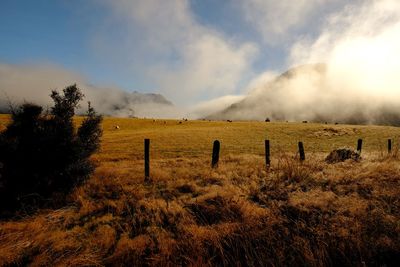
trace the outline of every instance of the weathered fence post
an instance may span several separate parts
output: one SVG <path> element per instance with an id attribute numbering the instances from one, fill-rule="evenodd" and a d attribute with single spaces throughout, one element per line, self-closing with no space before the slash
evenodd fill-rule
<path id="1" fill-rule="evenodd" d="M 269 140 L 265 140 L 265 158 L 266 166 L 269 167 L 270 167 L 270 142 Z"/>
<path id="2" fill-rule="evenodd" d="M 388 153 L 390 154 L 392 150 L 392 140 L 390 139 L 388 139 Z"/>
<path id="3" fill-rule="evenodd" d="M 362 141 L 363 143 L 362 139 L 358 139 L 357 146 L 357 151 L 360 155 L 361 154 L 362 146 Z"/>
<path id="4" fill-rule="evenodd" d="M 215 140 L 213 144 L 212 161 L 212 168 L 214 168 L 218 167 L 219 156 L 220 148 L 220 142 L 217 140 Z"/>
<path id="5" fill-rule="evenodd" d="M 298 146 L 300 158 L 300 161 L 304 161 L 305 160 L 305 156 L 304 147 L 302 142 L 298 142 Z"/>
<path id="6" fill-rule="evenodd" d="M 145 177 L 145 181 L 148 181 L 150 178 L 150 139 L 145 139 L 144 142 L 144 159 Z"/>

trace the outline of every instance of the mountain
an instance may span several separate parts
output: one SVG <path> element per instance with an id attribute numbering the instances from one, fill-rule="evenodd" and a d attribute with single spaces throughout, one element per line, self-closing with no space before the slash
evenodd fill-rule
<path id="1" fill-rule="evenodd" d="M 293 68 L 283 73 L 271 81 L 258 87 L 253 89 L 244 99 L 219 112 L 207 116 L 207 119 L 220 120 L 234 119 L 237 120 L 263 120 L 267 118 L 274 120 L 287 120 L 291 115 L 287 114 L 288 110 L 287 106 L 290 106 L 290 102 L 294 100 L 293 92 L 294 94 L 296 89 L 291 87 L 307 86 L 314 87 L 318 85 L 322 85 L 325 73 L 326 73 L 326 66 L 323 64 L 314 64 L 312 65 L 306 65 Z M 286 102 L 285 106 L 280 102 Z M 303 80 L 300 85 L 299 80 Z"/>
<path id="2" fill-rule="evenodd" d="M 163 95 L 152 93 L 128 92 L 120 90 L 104 89 L 95 88 L 91 90 L 86 89 L 84 92 L 92 102 L 94 107 L 101 113 L 105 115 L 120 117 L 173 117 L 176 112 L 176 108 L 171 101 L 167 100 Z"/>
<path id="3" fill-rule="evenodd" d="M 108 98 L 101 99 L 103 105 L 105 104 L 111 105 L 111 107 L 107 109 L 109 113 L 113 113 L 116 111 L 131 110 L 129 111 L 135 110 L 135 107 L 146 105 L 153 105 L 170 106 L 174 105 L 161 94 L 147 93 L 132 92 L 132 93 L 121 91 L 117 99 L 113 99 L 112 101 Z"/>
<path id="4" fill-rule="evenodd" d="M 127 103 L 139 104 L 142 103 L 155 103 L 164 105 L 168 105 L 172 106 L 173 105 L 171 101 L 167 100 L 164 96 L 160 94 L 150 93 L 140 93 L 136 91 L 134 91 L 134 92 L 126 94 L 126 99 Z"/>
<path id="5" fill-rule="evenodd" d="M 242 100 L 221 111 L 209 115 L 205 119 L 218 120 L 258 120 L 262 121 L 268 118 L 272 121 L 302 121 L 357 124 L 369 124 L 392 125 L 400 126 L 400 104 L 393 99 L 366 96 L 362 89 L 352 88 L 352 84 L 348 82 L 352 77 L 337 75 L 324 64 L 311 64 L 293 68 L 283 73 L 271 81 L 256 87 Z"/>

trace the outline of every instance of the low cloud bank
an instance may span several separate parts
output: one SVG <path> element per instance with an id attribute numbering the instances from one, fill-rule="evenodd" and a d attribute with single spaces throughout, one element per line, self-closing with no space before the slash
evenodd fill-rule
<path id="1" fill-rule="evenodd" d="M 264 85 L 256 88 L 247 96 L 242 100 L 230 106 L 226 109 L 208 116 L 207 118 L 224 120 L 228 119 L 235 120 L 264 120 L 268 118 L 272 120 L 287 121 L 298 121 L 335 122 L 357 124 L 381 124 L 400 125 L 400 103 L 386 99 L 378 99 L 374 96 L 368 95 L 358 95 L 353 92 L 348 92 L 348 94 L 340 93 L 334 88 L 332 88 L 331 73 L 328 66 L 324 64 L 314 64 L 301 66 L 290 70 Z"/>
<path id="2" fill-rule="evenodd" d="M 83 77 L 78 74 L 53 65 L 20 65 L 0 64 L 0 110 L 3 112 L 9 111 L 9 103 L 16 105 L 26 102 L 35 103 L 47 107 L 52 104 L 50 94 L 52 89 L 56 89 L 60 91 L 67 86 L 76 83 L 85 95 L 84 101 L 90 101 L 97 111 L 102 114 L 106 115 L 122 117 L 130 117 L 134 116 L 139 117 L 174 118 L 182 116 L 182 111 L 177 109 L 172 103 L 159 94 L 144 94 L 136 92 L 127 92 L 115 87 L 103 87 L 91 85 Z M 82 102 L 79 112 L 84 112 L 86 105 Z"/>

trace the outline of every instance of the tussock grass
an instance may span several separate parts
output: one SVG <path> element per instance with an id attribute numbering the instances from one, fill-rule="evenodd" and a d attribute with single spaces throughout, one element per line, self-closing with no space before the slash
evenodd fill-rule
<path id="1" fill-rule="evenodd" d="M 153 134 L 152 140 L 163 140 L 157 126 L 153 132 L 150 126 L 153 122 L 137 120 L 140 125 L 122 124 L 127 121 L 106 121 L 104 147 L 95 157 L 98 167 L 92 178 L 70 195 L 69 205 L 60 210 L 40 210 L 37 214 L 0 222 L 0 265 L 65 266 L 174 266 L 179 265 L 204 266 L 396 266 L 400 259 L 400 166 L 397 154 L 388 155 L 377 147 L 363 153 L 360 162 L 349 160 L 333 164 L 326 164 L 324 150 L 307 153 L 305 162 L 299 162 L 292 151 L 283 149 L 274 153 L 270 169 L 265 168 L 263 156 L 255 149 L 247 154 L 243 144 L 250 141 L 246 140 L 237 147 L 245 152 L 235 154 L 221 151 L 221 160 L 218 169 L 210 169 L 211 143 L 198 141 L 194 148 L 207 147 L 206 155 L 197 154 L 187 155 L 178 151 L 185 140 L 178 140 L 174 147 L 163 146 L 163 153 L 173 148 L 179 152 L 173 157 L 166 153 L 151 158 L 151 181 L 144 184 L 142 152 L 143 138 Z M 202 140 L 201 126 L 207 128 L 206 122 L 193 122 L 194 131 L 189 125 L 182 134 L 173 121 L 167 121 L 175 135 L 193 134 L 189 139 Z M 374 129 L 387 131 L 386 135 L 394 135 L 398 128 L 365 128 L 365 135 L 373 141 Z M 235 139 L 234 132 L 217 132 L 226 139 L 222 144 Z M 121 133 L 110 129 L 113 124 L 121 126 Z M 311 123 L 298 131 L 310 131 Z M 292 147 L 287 138 L 283 147 Z"/>
<path id="2" fill-rule="evenodd" d="M 400 193 L 400 167 L 397 160 L 390 158 L 381 160 L 356 162 L 348 161 L 334 165 L 326 164 L 323 160 L 311 159 L 301 163 L 289 156 L 275 163 L 270 170 L 264 169 L 261 157 L 251 155 L 231 156 L 221 162 L 219 170 L 210 170 L 207 159 L 194 159 L 195 167 L 188 161 L 179 162 L 179 171 L 169 163 L 167 168 L 163 160 L 153 162 L 154 168 L 163 169 L 154 175 L 151 183 L 144 184 L 142 175 L 127 173 L 114 173 L 112 169 L 99 167 L 93 178 L 71 195 L 71 206 L 60 210 L 44 210 L 34 216 L 0 223 L 0 260 L 3 264 L 38 265 L 53 263 L 57 265 L 219 265 L 317 266 L 326 265 L 360 266 L 364 264 L 394 266 L 399 259 L 400 247 Z"/>

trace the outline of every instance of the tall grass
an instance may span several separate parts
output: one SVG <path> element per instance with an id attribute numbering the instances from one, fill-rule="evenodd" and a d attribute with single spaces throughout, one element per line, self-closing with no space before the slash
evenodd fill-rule
<path id="1" fill-rule="evenodd" d="M 224 156 L 217 169 L 211 171 L 209 158 L 181 158 L 152 161 L 152 182 L 143 184 L 143 170 L 141 161 L 123 161 L 99 166 L 95 174 L 84 186 L 77 188 L 70 197 L 71 205 L 59 210 L 43 210 L 34 216 L 0 222 L 0 262 L 4 265 L 41 265 L 122 266 L 173 266 L 178 265 L 223 266 L 395 266 L 400 261 L 400 166 L 397 157 L 366 156 L 361 162 L 348 161 L 330 165 L 325 163 L 319 155 L 309 155 L 304 163 L 282 152 L 279 157 L 275 157 L 269 170 L 264 167 L 262 157 L 256 155 Z"/>
<path id="2" fill-rule="evenodd" d="M 37 266 L 173 266 L 177 265 L 208 266 L 396 266 L 400 259 L 400 167 L 397 146 L 400 128 L 392 127 L 248 122 L 213 122 L 191 121 L 180 124 L 176 121 L 169 121 L 105 118 L 103 126 L 102 150 L 92 158 L 98 166 L 96 172 L 84 185 L 77 188 L 69 196 L 68 205 L 58 210 L 40 210 L 37 214 L 0 222 L 0 266 L 30 265 Z M 365 140 L 361 162 L 350 161 L 334 164 L 326 164 L 323 159 L 330 150 L 343 146 L 354 147 L 356 140 L 361 137 Z M 143 138 L 151 138 L 151 183 L 143 183 Z M 217 169 L 210 169 L 211 148 L 214 138 L 222 141 L 221 160 Z M 263 156 L 263 141 L 267 138 L 271 140 L 272 163 L 269 169 L 265 168 Z M 307 161 L 300 163 L 294 156 L 298 140 L 304 141 Z M 388 155 L 386 148 L 386 138 L 394 138 L 393 154 Z M 4 129 L 9 117 L 0 115 L 0 130 Z"/>

